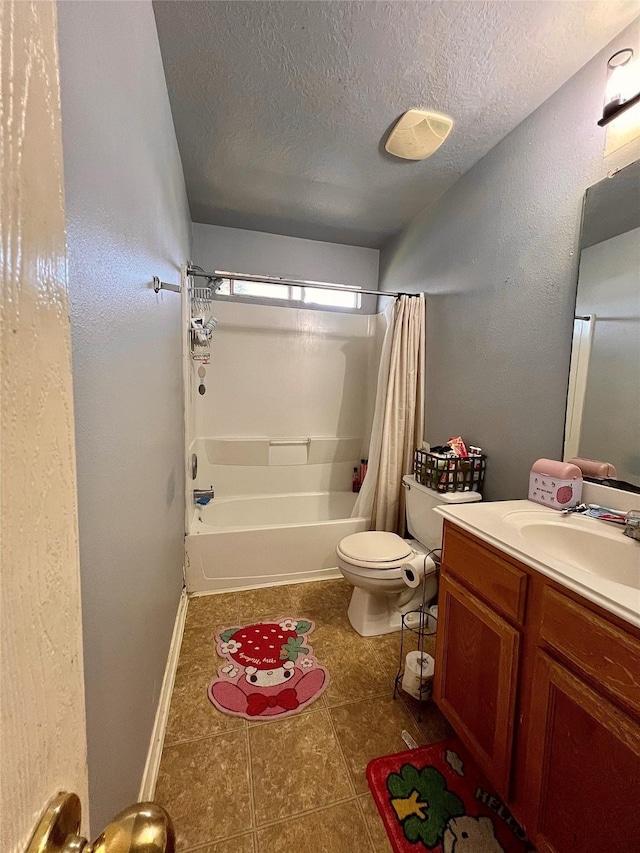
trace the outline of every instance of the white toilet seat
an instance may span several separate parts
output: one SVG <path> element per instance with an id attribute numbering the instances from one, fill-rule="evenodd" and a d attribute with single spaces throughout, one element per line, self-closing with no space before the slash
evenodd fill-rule
<path id="1" fill-rule="evenodd" d="M 345 571 L 348 571 L 349 575 L 362 578 L 376 578 L 387 581 L 396 580 L 400 581 L 402 577 L 401 565 L 388 567 L 363 566 L 348 562 L 339 556 Z"/>
<path id="2" fill-rule="evenodd" d="M 361 568 L 368 572 L 383 571 L 387 573 L 395 572 L 400 577 L 400 567 L 415 554 L 408 542 L 396 534 L 382 531 L 367 531 L 345 537 L 339 544 L 337 548 L 338 556 L 343 562 L 355 568 Z M 388 577 L 397 576 L 388 573 Z"/>

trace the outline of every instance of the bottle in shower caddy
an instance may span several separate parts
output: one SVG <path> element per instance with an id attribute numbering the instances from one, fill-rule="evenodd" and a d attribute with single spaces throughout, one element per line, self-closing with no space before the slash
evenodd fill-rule
<path id="1" fill-rule="evenodd" d="M 359 477 L 358 468 L 354 467 L 353 471 L 352 488 L 352 492 L 356 493 L 359 492 L 361 483 Z"/>

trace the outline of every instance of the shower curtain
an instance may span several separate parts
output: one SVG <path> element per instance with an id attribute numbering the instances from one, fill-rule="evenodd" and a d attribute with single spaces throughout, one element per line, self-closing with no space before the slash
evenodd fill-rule
<path id="1" fill-rule="evenodd" d="M 402 476 L 413 472 L 414 451 L 422 444 L 424 425 L 425 338 L 425 302 L 424 293 L 414 296 L 401 296 L 389 305 L 385 311 L 387 327 L 383 344 L 378 375 L 375 410 L 369 452 L 368 470 L 353 512 L 353 516 L 371 516 L 371 529 L 396 532 L 403 536 L 405 524 L 405 505 Z"/>

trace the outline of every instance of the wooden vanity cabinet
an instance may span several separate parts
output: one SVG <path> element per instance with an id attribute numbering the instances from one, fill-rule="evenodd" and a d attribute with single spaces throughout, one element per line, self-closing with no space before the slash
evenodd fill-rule
<path id="1" fill-rule="evenodd" d="M 498 793 L 525 828 L 540 853 L 640 853 L 637 824 L 640 810 L 640 631 L 447 521 L 445 525 L 436 649 L 435 700 Z"/>
<path id="2" fill-rule="evenodd" d="M 528 810 L 533 817 L 535 831 L 531 833 L 539 853 L 602 853 L 630 853 L 634 849 L 640 851 L 640 838 L 637 827 L 640 809 L 640 727 L 619 708 L 590 687 L 565 667 L 541 651 L 537 653 L 531 706 L 525 782 L 529 791 Z"/>
<path id="3" fill-rule="evenodd" d="M 442 574 L 439 599 L 439 623 L 442 627 L 436 645 L 438 679 L 435 684 L 435 699 L 442 711 L 472 750 L 478 763 L 503 798 L 507 797 L 510 773 L 520 637 L 519 632 L 452 577 Z"/>

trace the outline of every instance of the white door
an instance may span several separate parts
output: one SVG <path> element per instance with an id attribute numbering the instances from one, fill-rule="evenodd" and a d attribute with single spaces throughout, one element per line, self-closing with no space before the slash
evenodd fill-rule
<path id="1" fill-rule="evenodd" d="M 85 722 L 79 577 L 70 333 L 67 303 L 62 152 L 55 3 L 6 0 L 0 3 L 0 53 L 2 69 L 0 128 L 2 311 L 1 390 L 1 525 L 2 543 L 0 620 L 0 850 L 4 853 L 23 853 L 40 814 L 52 795 L 63 789 L 80 795 L 86 821 L 88 811 Z"/>

